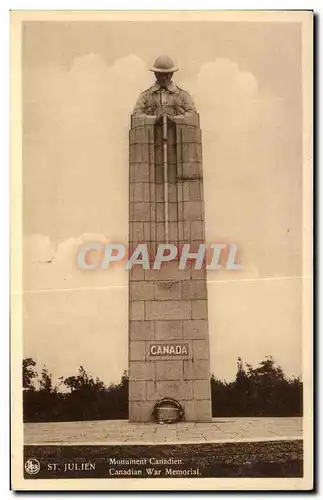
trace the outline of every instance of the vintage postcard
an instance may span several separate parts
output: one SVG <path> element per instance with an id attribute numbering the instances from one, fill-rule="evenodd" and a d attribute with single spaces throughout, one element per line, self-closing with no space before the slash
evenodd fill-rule
<path id="1" fill-rule="evenodd" d="M 312 263 L 313 11 L 67 11 L 37 12 L 11 12 L 11 197 L 12 489 L 26 490 L 309 490 L 313 488 L 312 307 Z"/>

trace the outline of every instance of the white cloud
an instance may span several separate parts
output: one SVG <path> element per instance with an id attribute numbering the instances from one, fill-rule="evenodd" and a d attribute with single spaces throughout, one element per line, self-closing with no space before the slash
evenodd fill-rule
<path id="1" fill-rule="evenodd" d="M 55 252 L 47 237 L 38 235 L 33 236 L 29 235 L 25 237 L 24 250 L 24 289 L 26 293 L 34 293 L 45 290 L 56 290 L 83 289 L 84 291 L 101 288 L 125 287 L 127 282 L 127 272 L 123 269 L 121 265 L 113 265 L 107 269 L 103 270 L 99 269 L 87 270 L 80 269 L 78 262 L 78 255 L 80 250 L 88 243 L 97 243 L 101 245 L 104 252 L 104 250 L 109 241 L 104 235 L 86 233 L 88 234 L 83 234 L 76 238 L 69 238 L 58 245 Z M 100 264 L 102 256 L 97 253 L 92 257 Z M 51 252 L 47 249 L 50 248 Z"/>
<path id="2" fill-rule="evenodd" d="M 233 142 L 235 134 L 249 128 L 254 122 L 256 110 L 256 99 L 258 95 L 258 83 L 254 75 L 248 72 L 241 71 L 236 63 L 228 59 L 219 59 L 202 64 L 195 80 L 184 82 L 192 93 L 201 118 L 201 122 L 204 134 L 216 134 L 218 142 L 229 132 Z M 205 148 L 211 146 L 206 143 Z M 205 137 L 206 142 L 209 137 Z"/>
<path id="3" fill-rule="evenodd" d="M 225 101 L 240 101 L 241 99 L 254 98 L 258 91 L 258 84 L 254 75 L 240 70 L 238 64 L 228 59 L 218 59 L 213 62 L 204 63 L 201 67 L 197 76 L 197 87 L 201 89 L 205 87 L 208 94 L 208 89 L 211 89 L 212 95 L 212 103 L 221 104 Z"/>
<path id="4" fill-rule="evenodd" d="M 24 258 L 28 266 L 34 263 L 42 263 L 51 262 L 55 254 L 55 249 L 50 241 L 49 237 L 42 235 L 38 234 L 36 235 L 26 235 L 24 238 Z"/>
<path id="5" fill-rule="evenodd" d="M 100 55 L 91 54 L 76 58 L 70 70 L 54 66 L 26 70 L 25 101 L 24 181 L 25 187 L 25 231 L 31 233 L 40 232 L 66 238 L 87 232 L 100 232 L 125 241 L 127 234 L 127 205 L 124 201 L 128 195 L 128 129 L 130 122 L 130 114 L 146 80 L 148 87 L 151 77 L 142 60 L 132 55 L 119 59 L 109 67 Z"/>
<path id="6" fill-rule="evenodd" d="M 52 66 L 40 69 L 31 69 L 33 81 L 37 81 L 35 86 L 28 88 L 26 106 L 30 106 L 32 118 L 27 125 L 27 132 L 33 135 L 54 135 L 56 141 L 62 138 L 66 139 L 84 136 L 96 137 L 104 135 L 108 142 L 112 137 L 120 142 L 125 130 L 124 124 L 129 121 L 129 114 L 132 108 L 145 80 L 149 83 L 149 77 L 143 61 L 136 56 L 132 55 L 119 59 L 111 66 L 107 66 L 102 56 L 95 54 L 89 54 L 75 58 L 73 64 L 69 70 Z"/>

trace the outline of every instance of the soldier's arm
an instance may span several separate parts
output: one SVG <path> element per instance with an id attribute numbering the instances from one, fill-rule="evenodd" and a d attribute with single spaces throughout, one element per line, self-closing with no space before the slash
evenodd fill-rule
<path id="1" fill-rule="evenodd" d="M 194 102 L 191 96 L 188 92 L 184 92 L 183 95 L 183 106 L 185 110 L 185 114 L 190 113 L 197 113 Z"/>
<path id="2" fill-rule="evenodd" d="M 154 124 L 156 121 L 156 116 L 147 114 L 148 108 L 147 98 L 145 92 L 143 92 L 139 97 L 135 106 L 132 116 L 133 116 L 132 125 L 133 127 L 137 126 L 141 126 L 145 124 Z"/>
<path id="3" fill-rule="evenodd" d="M 133 111 L 133 115 L 146 115 L 146 101 L 144 93 L 141 93 L 136 103 L 135 107 Z"/>
<path id="4" fill-rule="evenodd" d="M 183 114 L 174 117 L 174 121 L 179 124 L 190 124 L 195 125 L 197 120 L 197 110 L 196 110 L 194 102 L 191 96 L 188 92 L 184 91 L 183 90 L 181 102 L 181 106 L 184 112 Z"/>

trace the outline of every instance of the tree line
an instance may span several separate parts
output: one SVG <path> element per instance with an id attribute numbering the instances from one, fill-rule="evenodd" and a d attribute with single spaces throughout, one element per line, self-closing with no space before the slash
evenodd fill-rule
<path id="1" fill-rule="evenodd" d="M 36 370 L 36 362 L 31 358 L 25 358 L 22 365 L 23 397 L 23 412 L 24 422 L 70 421 L 87 420 L 128 419 L 128 393 L 129 379 L 125 370 L 119 383 L 106 386 L 102 380 L 87 373 L 83 366 L 79 368 L 77 374 L 67 377 L 60 377 L 58 386 L 53 384 L 52 375 L 44 365 L 39 375 Z M 210 380 L 212 401 L 212 417 L 228 417 L 303 416 L 303 386 L 299 377 L 288 378 L 280 367 L 272 357 L 268 356 L 254 367 L 238 358 L 236 376 L 232 382 L 221 381 L 213 373 Z"/>

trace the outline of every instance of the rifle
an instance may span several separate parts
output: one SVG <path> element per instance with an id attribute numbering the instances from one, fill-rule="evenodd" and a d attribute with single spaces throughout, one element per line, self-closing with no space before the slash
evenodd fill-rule
<path id="1" fill-rule="evenodd" d="M 168 146 L 167 142 L 168 138 L 167 121 L 167 116 L 163 114 L 163 156 L 164 178 L 164 207 L 165 229 L 165 242 L 168 243 L 169 241 L 169 218 L 168 195 Z"/>

